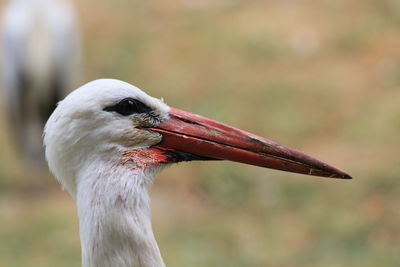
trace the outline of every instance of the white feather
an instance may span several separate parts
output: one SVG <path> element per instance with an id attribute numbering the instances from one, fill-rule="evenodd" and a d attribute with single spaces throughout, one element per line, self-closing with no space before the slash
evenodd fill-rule
<path id="1" fill-rule="evenodd" d="M 4 8 L 4 12 L 1 35 L 1 50 L 2 62 L 1 81 L 4 92 L 5 103 L 12 128 L 17 139 L 20 150 L 26 158 L 36 163 L 43 161 L 43 152 L 40 140 L 45 121 L 57 102 L 70 90 L 77 79 L 79 71 L 79 33 L 76 16 L 71 4 L 66 0 L 10 0 Z"/>
<path id="2" fill-rule="evenodd" d="M 168 118 L 169 107 L 161 101 L 149 96 L 139 89 L 125 82 L 109 79 L 103 79 L 91 82 L 74 91 L 61 102 L 49 119 L 45 127 L 44 138 L 46 156 L 50 169 L 58 180 L 76 200 L 79 216 L 83 266 L 111 267 L 126 266 L 164 266 L 162 259 L 151 229 L 149 189 L 155 173 L 162 169 L 160 165 L 149 166 L 149 168 L 135 168 L 131 165 L 120 164 L 123 153 L 132 149 L 145 148 L 159 142 L 161 137 L 157 134 L 135 128 L 135 120 L 130 116 L 122 116 L 114 112 L 107 112 L 102 109 L 128 97 L 139 100 L 156 111 L 162 121 Z"/>

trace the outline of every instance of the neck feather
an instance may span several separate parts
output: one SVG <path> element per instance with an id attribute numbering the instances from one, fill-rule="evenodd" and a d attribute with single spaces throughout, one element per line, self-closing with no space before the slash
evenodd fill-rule
<path id="1" fill-rule="evenodd" d="M 80 232 L 82 251 L 82 266 L 87 267 L 123 267 L 150 266 L 154 267 L 165 266 L 161 257 L 160 252 L 154 237 L 151 225 L 150 202 L 148 191 L 153 179 L 154 171 L 139 169 L 132 169 L 127 166 L 108 166 L 110 168 L 98 169 L 98 166 L 107 166 L 107 164 L 96 164 L 97 168 L 88 168 L 83 172 L 79 174 L 79 180 L 76 198 L 80 225 Z"/>

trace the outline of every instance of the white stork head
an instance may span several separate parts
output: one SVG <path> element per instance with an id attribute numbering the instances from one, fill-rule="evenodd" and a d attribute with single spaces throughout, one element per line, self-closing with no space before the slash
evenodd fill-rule
<path id="1" fill-rule="evenodd" d="M 46 155 L 50 168 L 62 184 L 73 195 L 75 191 L 77 172 L 84 169 L 85 164 L 99 160 L 106 161 L 125 162 L 130 157 L 136 167 L 143 163 L 148 167 L 159 167 L 169 162 L 199 159 L 225 159 L 272 168 L 314 175 L 341 178 L 349 178 L 346 174 L 337 169 L 303 154 L 268 140 L 190 113 L 168 107 L 164 102 L 148 95 L 138 88 L 122 81 L 110 79 L 100 79 L 88 83 L 73 92 L 60 102 L 48 121 L 45 128 L 44 140 L 46 148 Z M 147 156 L 155 162 L 147 162 L 142 158 L 135 154 L 135 150 L 140 151 L 140 156 L 147 150 Z M 158 144 L 157 149 L 148 149 Z M 164 144 L 159 144 L 163 140 Z"/>
<path id="2" fill-rule="evenodd" d="M 148 95 L 139 89 L 125 82 L 109 79 L 103 79 L 91 82 L 74 91 L 61 102 L 49 119 L 45 127 L 44 139 L 46 154 L 50 169 L 61 183 L 77 200 L 80 220 L 83 261 L 85 266 L 98 266 L 108 260 L 109 266 L 163 266 L 162 261 L 151 231 L 147 191 L 155 173 L 168 163 L 184 161 L 223 159 L 287 171 L 318 176 L 341 178 L 351 178 L 346 173 L 329 165 L 302 153 L 269 140 L 198 115 L 169 107 L 163 102 Z"/>
<path id="3" fill-rule="evenodd" d="M 44 141 L 46 149 L 46 157 L 50 168 L 62 185 L 74 196 L 76 191 L 78 172 L 85 169 L 85 165 L 96 161 L 100 162 L 107 161 L 116 163 L 123 159 L 124 153 L 135 149 L 146 148 L 161 142 L 161 134 L 140 128 L 157 125 L 168 119 L 170 108 L 161 101 L 148 95 L 136 87 L 122 81 L 110 79 L 100 79 L 88 83 L 73 92 L 60 102 L 48 121 L 45 128 Z"/>

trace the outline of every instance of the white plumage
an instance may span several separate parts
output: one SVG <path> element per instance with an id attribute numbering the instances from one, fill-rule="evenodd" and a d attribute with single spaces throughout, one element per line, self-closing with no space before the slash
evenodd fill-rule
<path id="1" fill-rule="evenodd" d="M 347 174 L 329 165 L 304 154 L 269 140 L 229 126 L 204 117 L 170 107 L 160 100 L 149 96 L 139 89 L 127 83 L 118 80 L 104 79 L 90 82 L 68 95 L 58 106 L 45 125 L 44 141 L 47 161 L 51 170 L 59 181 L 76 200 L 78 210 L 82 251 L 82 264 L 86 267 L 115 267 L 138 266 L 153 267 L 164 266 L 151 226 L 149 190 L 155 174 L 167 164 L 180 161 L 224 159 L 299 173 L 338 178 L 351 178 Z"/>
<path id="2" fill-rule="evenodd" d="M 104 79 L 91 82 L 68 95 L 58 106 L 47 122 L 45 129 L 44 141 L 46 148 L 46 156 L 51 170 L 60 182 L 76 200 L 80 224 L 80 230 L 82 249 L 82 266 L 107 266 L 111 267 L 128 266 L 164 266 L 151 228 L 150 209 L 150 203 L 148 191 L 155 173 L 161 168 L 159 164 L 146 169 L 137 169 L 130 166 L 119 165 L 122 154 L 128 150 L 148 147 L 159 142 L 160 138 L 159 134 L 151 134 L 146 130 L 135 129 L 135 118 L 123 116 L 117 113 L 102 111 L 106 107 L 112 105 L 122 99 L 129 97 L 137 99 L 156 110 L 162 118 L 167 118 L 169 109 L 163 102 L 147 95 L 137 88 L 122 81 Z"/>
<path id="3" fill-rule="evenodd" d="M 28 159 L 35 161 L 42 159 L 43 155 L 41 143 L 41 135 L 44 124 L 54 109 L 56 103 L 66 95 L 77 79 L 79 60 L 79 34 L 74 11 L 68 1 L 60 0 L 10 0 L 4 11 L 2 35 L 2 84 L 8 116 L 22 154 Z"/>

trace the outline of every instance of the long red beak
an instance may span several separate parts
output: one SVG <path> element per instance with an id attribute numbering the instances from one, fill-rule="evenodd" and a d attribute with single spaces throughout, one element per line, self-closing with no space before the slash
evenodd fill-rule
<path id="1" fill-rule="evenodd" d="M 351 176 L 341 170 L 298 151 L 258 136 L 210 119 L 201 116 L 177 109 L 171 107 L 170 114 L 170 119 L 155 127 L 149 129 L 158 132 L 163 136 L 161 142 L 154 147 L 162 150 L 190 155 L 189 158 L 174 161 L 198 159 L 221 159 L 244 163 L 279 170 L 310 175 L 336 178 L 351 179 Z"/>

